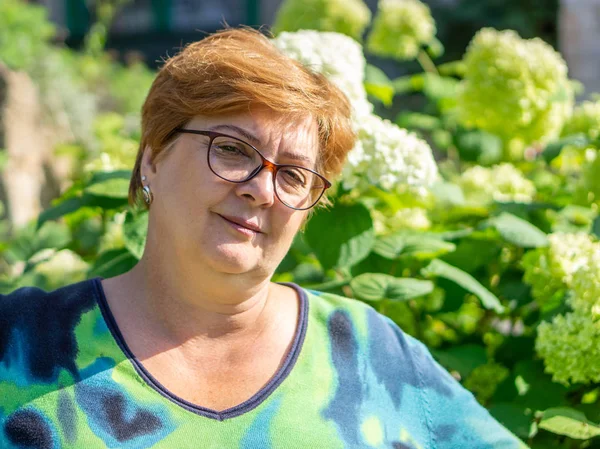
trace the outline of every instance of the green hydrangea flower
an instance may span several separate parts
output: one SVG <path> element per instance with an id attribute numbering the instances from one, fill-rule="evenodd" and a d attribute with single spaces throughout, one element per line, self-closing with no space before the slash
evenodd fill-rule
<path id="1" fill-rule="evenodd" d="M 565 122 L 570 117 L 573 107 L 573 90 L 567 78 L 567 65 L 559 53 L 539 38 L 524 40 L 513 30 L 499 31 L 485 27 L 475 35 L 468 48 L 464 58 L 465 76 L 459 87 L 457 116 L 463 125 L 482 129 L 500 136 L 505 143 L 505 148 L 510 158 L 521 158 L 525 147 L 533 143 L 544 144 L 559 136 Z"/>
<path id="2" fill-rule="evenodd" d="M 575 265 L 575 268 L 570 286 L 574 294 L 569 301 L 570 306 L 577 312 L 588 315 L 594 320 L 600 320 L 600 244 L 595 243 L 592 248 L 582 254 L 578 255 L 578 260 Z M 597 367 L 600 371 L 600 366 Z"/>
<path id="3" fill-rule="evenodd" d="M 598 249 L 598 244 L 594 242 L 588 234 L 583 233 L 571 234 L 555 233 L 548 236 L 549 246 L 530 251 L 522 258 L 522 265 L 525 271 L 523 281 L 532 286 L 532 296 L 542 305 L 558 295 L 562 295 L 567 289 L 572 287 L 574 276 L 581 266 L 586 264 L 592 253 Z"/>
<path id="4" fill-rule="evenodd" d="M 371 12 L 362 0 L 285 0 L 278 11 L 273 28 L 274 32 L 306 30 L 331 31 L 347 35 L 360 41 L 364 30 L 371 20 Z"/>
<path id="5" fill-rule="evenodd" d="M 436 33 L 436 26 L 429 7 L 418 0 L 379 0 L 378 11 L 374 19 L 372 28 L 367 41 L 367 48 L 373 54 L 385 57 L 390 57 L 401 60 L 411 60 L 417 56 L 422 46 L 429 44 L 433 41 Z"/>
<path id="6" fill-rule="evenodd" d="M 515 166 L 509 163 L 502 163 L 489 168 L 479 166 L 475 166 L 466 170 L 460 177 L 457 182 L 461 187 L 468 202 L 476 204 L 487 204 L 494 201 L 505 202 L 510 201 L 526 203 L 531 202 L 536 192 L 535 186 L 532 181 L 528 180 Z"/>
<path id="7" fill-rule="evenodd" d="M 538 334 L 535 345 L 537 353 L 544 359 L 546 371 L 552 375 L 554 381 L 564 384 L 575 383 L 585 383 L 600 382 L 600 321 L 593 321 L 589 315 L 578 312 L 574 312 L 563 315 L 556 316 L 551 323 L 545 322 L 538 326 Z"/>
<path id="8" fill-rule="evenodd" d="M 600 138 L 600 100 L 596 101 L 586 101 L 576 107 L 575 108 L 572 116 L 565 125 L 562 134 L 565 136 L 581 133 L 586 134 L 591 139 L 596 139 Z"/>

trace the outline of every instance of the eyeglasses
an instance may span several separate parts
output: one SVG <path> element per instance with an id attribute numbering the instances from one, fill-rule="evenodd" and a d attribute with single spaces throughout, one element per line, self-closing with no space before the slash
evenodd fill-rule
<path id="1" fill-rule="evenodd" d="M 255 147 L 235 137 L 217 132 L 182 129 L 176 129 L 174 133 L 185 133 L 203 135 L 210 138 L 207 154 L 208 166 L 215 175 L 224 180 L 235 183 L 242 183 L 250 180 L 259 174 L 265 167 L 272 172 L 273 176 L 274 191 L 278 199 L 286 206 L 296 210 L 306 210 L 311 208 L 317 203 L 331 183 L 321 175 L 311 169 L 295 165 L 274 163 L 265 158 Z"/>

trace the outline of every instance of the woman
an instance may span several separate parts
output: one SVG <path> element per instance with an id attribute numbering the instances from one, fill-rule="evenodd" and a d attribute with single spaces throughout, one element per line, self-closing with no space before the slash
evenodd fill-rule
<path id="1" fill-rule="evenodd" d="M 143 107 L 141 144 L 131 180 L 130 199 L 135 203 L 142 193 L 149 212 L 148 239 L 143 257 L 131 271 L 110 279 L 92 279 L 48 293 L 26 287 L 0 299 L 0 447 L 15 448 L 370 448 L 518 448 L 523 444 L 490 417 L 463 388 L 435 363 L 423 345 L 403 333 L 396 325 L 361 302 L 269 281 L 313 207 L 319 203 L 353 145 L 349 103 L 342 93 L 326 80 L 280 53 L 262 34 L 249 30 L 231 29 L 208 37 L 167 61 L 157 77 Z"/>

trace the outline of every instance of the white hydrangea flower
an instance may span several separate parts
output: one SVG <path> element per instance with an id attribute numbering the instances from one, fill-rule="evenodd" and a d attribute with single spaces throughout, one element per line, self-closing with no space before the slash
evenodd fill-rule
<path id="1" fill-rule="evenodd" d="M 438 170 L 429 145 L 422 139 L 390 122 L 375 115 L 370 115 L 363 118 L 362 122 L 358 126 L 358 136 L 359 142 L 350 154 L 343 173 L 343 183 L 346 188 L 361 187 L 365 188 L 371 185 L 377 185 L 386 190 L 394 191 L 408 186 L 418 193 L 424 193 L 427 187 L 431 186 L 438 178 Z"/>
<path id="2" fill-rule="evenodd" d="M 311 30 L 303 30 L 295 32 L 283 32 L 273 39 L 274 44 L 287 55 L 300 62 L 305 66 L 316 72 L 323 74 L 339 88 L 343 91 L 350 101 L 357 117 L 371 113 L 373 108 L 367 99 L 367 94 L 363 85 L 366 62 L 361 45 L 350 37 L 334 32 L 322 32 Z"/>
<path id="3" fill-rule="evenodd" d="M 373 220 L 376 233 L 380 234 L 384 234 L 406 229 L 419 230 L 428 230 L 431 226 L 431 222 L 428 216 L 426 209 L 419 207 L 414 207 L 412 208 L 406 208 L 396 211 L 393 215 L 389 216 L 376 209 L 372 211 Z"/>
<path id="4" fill-rule="evenodd" d="M 532 181 L 526 179 L 520 171 L 513 165 L 509 163 L 502 163 L 489 168 L 478 166 L 470 168 L 463 172 L 458 181 L 468 201 L 473 203 L 484 204 L 494 201 L 505 202 L 511 201 L 525 203 L 531 202 L 536 192 L 535 186 Z"/>

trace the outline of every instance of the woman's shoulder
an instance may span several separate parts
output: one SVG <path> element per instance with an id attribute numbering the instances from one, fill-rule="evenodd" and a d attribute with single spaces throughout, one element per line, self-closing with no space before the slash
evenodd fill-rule
<path id="1" fill-rule="evenodd" d="M 54 379 L 58 374 L 57 367 L 66 367 L 70 369 L 78 347 L 75 334 L 75 328 L 81 321 L 83 314 L 94 309 L 97 304 L 97 280 L 93 279 L 68 285 L 52 291 L 47 291 L 33 287 L 23 287 L 5 295 L 0 295 L 0 365 L 4 362 L 13 371 L 18 370 L 25 379 L 38 379 L 46 382 Z M 2 376 L 0 370 L 0 382 Z"/>
<path id="2" fill-rule="evenodd" d="M 6 318 L 11 317 L 19 317 L 26 318 L 25 314 L 36 314 L 43 313 L 52 315 L 57 314 L 60 309 L 63 313 L 65 308 L 70 309 L 76 308 L 87 309 L 93 307 L 96 302 L 97 294 L 97 279 L 87 280 L 70 284 L 51 291 L 47 291 L 39 287 L 27 286 L 21 287 L 13 291 L 6 294 L 0 294 L 0 317 Z"/>
<path id="3" fill-rule="evenodd" d="M 372 352 L 378 353 L 377 348 L 384 348 L 389 355 L 394 355 L 405 360 L 407 356 L 412 356 L 413 351 L 427 351 L 424 345 L 401 329 L 393 320 L 377 311 L 370 305 L 359 300 L 327 292 L 305 289 L 308 299 L 311 316 L 316 317 L 319 322 L 326 323 L 331 336 L 344 336 L 351 339 L 356 339 L 357 343 L 365 349 L 371 348 Z"/>

